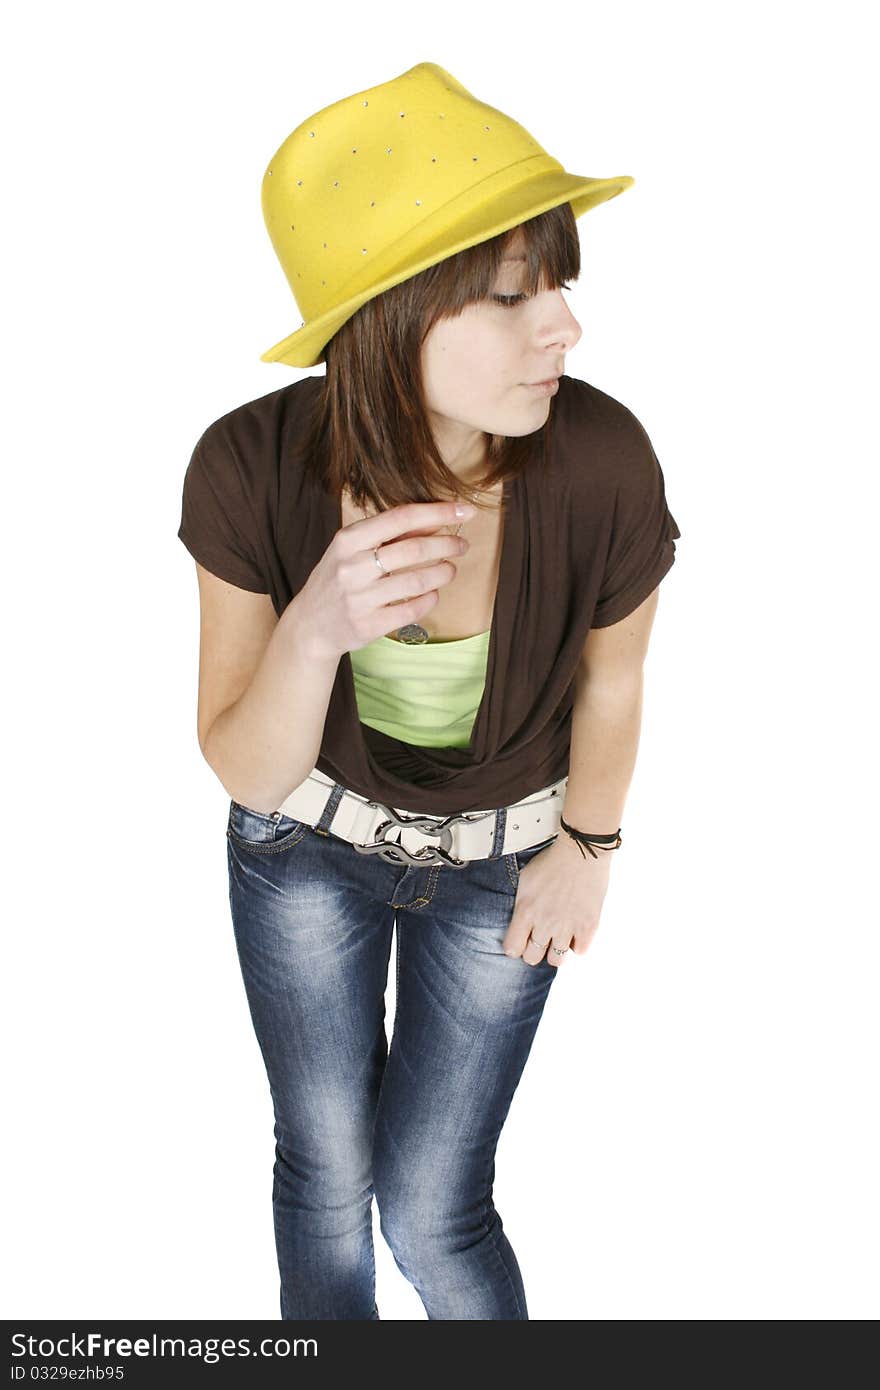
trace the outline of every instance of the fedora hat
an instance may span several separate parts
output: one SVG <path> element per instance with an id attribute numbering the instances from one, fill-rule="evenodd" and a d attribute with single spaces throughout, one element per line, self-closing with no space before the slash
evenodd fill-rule
<path id="1" fill-rule="evenodd" d="M 300 327 L 260 356 L 262 361 L 307 368 L 325 360 L 324 348 L 341 326 L 367 301 L 436 263 L 568 201 L 576 217 L 633 185 L 630 175 L 603 179 L 569 174 L 518 122 L 476 98 L 440 65 L 423 61 L 396 78 L 334 102 L 300 124 L 277 149 L 262 178 L 262 212 L 273 247 L 303 318 Z"/>

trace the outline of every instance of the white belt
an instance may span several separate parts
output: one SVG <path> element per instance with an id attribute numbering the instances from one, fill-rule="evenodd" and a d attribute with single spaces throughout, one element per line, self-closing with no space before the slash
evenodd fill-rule
<path id="1" fill-rule="evenodd" d="M 495 837 L 497 810 L 471 812 L 438 817 L 392 808 L 344 789 L 332 818 L 322 830 L 350 841 L 358 852 L 376 855 L 391 862 L 417 865 L 444 864 L 454 868 L 465 867 L 470 860 L 488 858 L 492 853 Z M 507 813 L 501 854 L 527 849 L 558 834 L 567 777 L 505 808 Z M 326 809 L 335 781 L 315 768 L 272 815 L 276 821 L 283 815 L 316 828 Z"/>

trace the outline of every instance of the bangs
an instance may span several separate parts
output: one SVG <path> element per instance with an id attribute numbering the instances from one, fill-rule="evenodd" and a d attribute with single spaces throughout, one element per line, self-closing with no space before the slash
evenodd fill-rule
<path id="1" fill-rule="evenodd" d="M 458 314 L 469 304 L 489 300 L 494 292 L 496 279 L 505 255 L 518 232 L 523 235 L 525 260 L 523 289 L 532 295 L 543 289 L 554 289 L 579 277 L 581 268 L 580 244 L 574 214 L 569 203 L 563 203 L 484 242 L 468 248 L 423 271 L 418 278 L 426 312 L 425 333 L 440 318 Z"/>

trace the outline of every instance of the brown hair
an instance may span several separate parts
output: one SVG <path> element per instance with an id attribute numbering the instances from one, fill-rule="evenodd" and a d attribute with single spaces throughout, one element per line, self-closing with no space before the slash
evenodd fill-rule
<path id="1" fill-rule="evenodd" d="M 517 227 L 447 258 L 368 301 L 336 333 L 326 347 L 326 377 L 303 445 L 303 465 L 315 471 L 323 487 L 339 498 L 344 486 L 362 508 L 370 503 L 378 512 L 409 502 L 466 496 L 459 479 L 443 462 L 429 425 L 421 373 L 421 346 L 436 321 L 459 314 L 470 303 L 489 300 L 506 246 Z M 568 202 L 521 223 L 525 241 L 527 292 L 533 295 L 542 284 L 553 288 L 580 275 L 580 249 L 575 217 Z M 546 450 L 553 404 L 543 430 L 519 438 L 487 433 L 487 470 L 474 486 L 485 489 L 522 471 L 541 437 Z"/>

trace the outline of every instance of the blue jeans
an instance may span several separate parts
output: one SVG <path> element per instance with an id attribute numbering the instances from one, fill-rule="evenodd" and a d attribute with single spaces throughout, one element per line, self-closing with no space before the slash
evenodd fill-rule
<path id="1" fill-rule="evenodd" d="M 275 1118 L 273 1206 L 282 1320 L 377 1319 L 371 1207 L 376 1196 L 381 1230 L 401 1271 L 417 1290 L 429 1319 L 528 1320 L 521 1272 L 492 1200 L 496 1146 L 529 1053 L 556 970 L 543 959 L 536 967 L 504 954 L 502 943 L 513 909 L 520 869 L 554 840 L 502 856 L 505 811 L 499 812 L 493 856 L 458 869 L 442 865 L 411 867 L 358 853 L 349 842 L 325 830 L 343 790 L 338 784 L 317 828 L 283 816 L 279 821 L 231 802 L 227 832 L 230 903 L 235 939 L 252 1021 L 267 1071 Z M 396 913 L 396 1008 L 390 1049 L 385 1030 L 385 992 Z"/>

